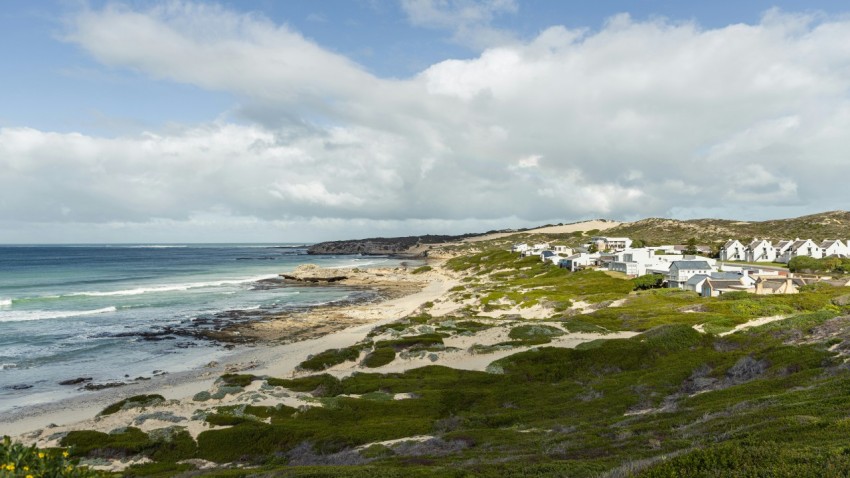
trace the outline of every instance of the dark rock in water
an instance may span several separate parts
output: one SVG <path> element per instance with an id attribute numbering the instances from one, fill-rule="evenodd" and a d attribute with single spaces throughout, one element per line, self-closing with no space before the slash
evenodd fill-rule
<path id="1" fill-rule="evenodd" d="M 24 390 L 28 389 L 33 388 L 33 385 L 25 384 L 14 384 L 16 385 L 11 385 L 4 388 L 6 388 L 12 390 Z"/>
<path id="2" fill-rule="evenodd" d="M 78 377 L 78 378 L 62 381 L 57 384 L 62 385 L 77 385 L 83 383 L 92 381 L 94 379 L 91 377 Z"/>
<path id="3" fill-rule="evenodd" d="M 92 383 L 88 383 L 80 390 L 95 391 L 123 386 L 128 384 L 121 382 L 108 382 L 100 384 Z"/>
<path id="4" fill-rule="evenodd" d="M 140 376 L 133 379 L 136 381 L 147 381 L 152 379 L 149 377 Z"/>

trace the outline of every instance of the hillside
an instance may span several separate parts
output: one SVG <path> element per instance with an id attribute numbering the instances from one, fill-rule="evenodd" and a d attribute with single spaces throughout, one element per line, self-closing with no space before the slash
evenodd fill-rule
<path id="1" fill-rule="evenodd" d="M 606 235 L 630 237 L 634 239 L 641 239 L 652 245 L 669 244 L 681 244 L 694 237 L 701 243 L 721 242 L 732 238 L 742 240 L 758 237 L 776 241 L 781 239 L 812 238 L 816 240 L 829 239 L 850 239 L 850 211 L 832 211 L 794 218 L 751 222 L 719 219 L 680 220 L 659 218 L 650 218 L 619 225 L 606 231 Z"/>

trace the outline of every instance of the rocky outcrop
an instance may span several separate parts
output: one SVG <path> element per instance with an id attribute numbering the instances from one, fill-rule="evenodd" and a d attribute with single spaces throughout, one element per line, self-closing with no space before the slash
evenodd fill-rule
<path id="1" fill-rule="evenodd" d="M 436 244 L 459 241 L 466 238 L 476 236 L 480 234 L 467 234 L 459 236 L 432 235 L 385 238 L 374 238 L 325 242 L 312 245 L 307 250 L 308 254 L 342 255 L 349 254 L 376 255 L 400 255 L 407 254 L 409 250 L 421 245 Z"/>
<path id="2" fill-rule="evenodd" d="M 339 270 L 331 269 L 325 269 L 313 264 L 305 264 L 298 266 L 292 273 L 281 274 L 281 277 L 286 280 L 310 283 L 327 283 L 338 282 L 347 279 L 347 275 L 340 274 Z"/>

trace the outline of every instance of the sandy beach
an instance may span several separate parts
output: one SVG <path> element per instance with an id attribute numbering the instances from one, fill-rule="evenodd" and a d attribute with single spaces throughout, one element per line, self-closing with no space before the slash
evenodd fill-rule
<path id="1" fill-rule="evenodd" d="M 415 312 L 423 303 L 437 299 L 455 284 L 454 280 L 439 269 L 423 274 L 412 274 L 403 268 L 343 271 L 352 276 L 351 280 L 339 282 L 342 287 L 372 287 L 389 299 L 371 303 L 341 307 L 318 307 L 231 328 L 226 331 L 230 335 L 241 335 L 248 339 L 223 360 L 219 360 L 199 369 L 153 377 L 150 380 L 92 392 L 52 402 L 25 406 L 0 414 L 3 433 L 31 441 L 39 435 L 31 432 L 47 428 L 52 434 L 65 429 L 102 429 L 101 425 L 92 428 L 92 418 L 105 407 L 130 396 L 145 394 L 159 394 L 169 399 L 189 399 L 198 392 L 208 390 L 221 374 L 249 371 L 254 374 L 284 377 L 292 375 L 296 366 L 310 355 L 332 348 L 346 346 L 361 340 L 374 326 L 393 321 Z"/>

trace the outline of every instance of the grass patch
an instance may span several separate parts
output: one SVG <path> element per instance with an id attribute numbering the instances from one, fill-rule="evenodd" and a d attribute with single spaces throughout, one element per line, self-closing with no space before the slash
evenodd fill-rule
<path id="1" fill-rule="evenodd" d="M 124 410 L 132 408 L 140 408 L 158 405 L 164 402 L 166 400 L 163 396 L 156 394 L 150 395 L 141 395 L 133 396 L 115 403 L 107 407 L 98 414 L 101 416 L 107 416 L 118 412 Z"/>
<path id="2" fill-rule="evenodd" d="M 366 367 L 373 368 L 381 367 L 390 363 L 396 358 L 396 352 L 395 348 L 389 346 L 381 347 L 377 347 L 364 358 L 362 365 Z"/>
<path id="3" fill-rule="evenodd" d="M 418 267 L 411 271 L 412 274 L 420 274 L 432 271 L 433 269 L 430 265 L 426 265 Z"/>
<path id="4" fill-rule="evenodd" d="M 355 361 L 359 356 L 362 349 L 360 345 L 339 349 L 330 349 L 315 355 L 300 363 L 298 368 L 305 370 L 316 371 L 321 371 L 336 365 L 349 361 Z"/>

